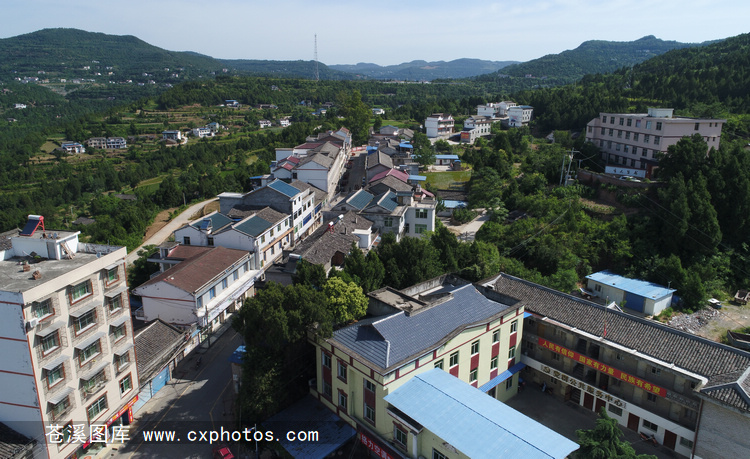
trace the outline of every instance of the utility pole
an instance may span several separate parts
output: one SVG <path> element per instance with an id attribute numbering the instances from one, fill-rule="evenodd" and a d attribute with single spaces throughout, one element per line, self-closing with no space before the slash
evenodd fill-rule
<path id="1" fill-rule="evenodd" d="M 319 81 L 319 74 L 318 61 L 317 40 L 317 34 L 315 34 L 314 37 L 314 79 L 315 81 Z"/>

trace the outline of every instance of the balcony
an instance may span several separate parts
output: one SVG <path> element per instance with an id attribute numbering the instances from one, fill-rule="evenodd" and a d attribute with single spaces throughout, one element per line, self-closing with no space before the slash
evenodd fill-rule
<path id="1" fill-rule="evenodd" d="M 92 397 L 104 388 L 109 380 L 109 372 L 108 363 L 106 362 L 99 367 L 94 368 L 93 370 L 81 377 L 81 383 L 80 392 L 82 400 L 87 400 Z"/>

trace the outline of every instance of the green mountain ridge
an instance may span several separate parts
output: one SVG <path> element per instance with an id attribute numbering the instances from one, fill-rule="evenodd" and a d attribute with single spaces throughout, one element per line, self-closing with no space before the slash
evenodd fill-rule
<path id="1" fill-rule="evenodd" d="M 466 78 L 494 72 L 518 61 L 491 61 L 478 59 L 462 58 L 450 61 L 436 61 L 430 62 L 422 60 L 416 60 L 395 65 L 385 66 L 369 63 L 360 63 L 353 65 L 334 65 L 328 66 L 334 70 L 356 74 L 361 78 L 412 80 L 422 80 L 445 79 Z"/>

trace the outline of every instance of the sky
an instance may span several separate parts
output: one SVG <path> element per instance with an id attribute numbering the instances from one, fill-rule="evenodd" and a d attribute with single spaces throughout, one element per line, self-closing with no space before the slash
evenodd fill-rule
<path id="1" fill-rule="evenodd" d="M 314 60 L 316 34 L 318 61 L 325 64 L 355 64 L 361 62 L 390 65 L 417 60 L 435 61 L 471 58 L 498 61 L 525 61 L 575 48 L 586 40 L 632 41 L 647 35 L 682 42 L 700 42 L 730 37 L 749 32 L 750 3 L 746 0 L 548 0 L 462 2 L 454 0 L 346 0 L 286 0 L 274 1 L 239 0 L 4 0 L 0 18 L 0 38 L 7 38 L 46 28 L 66 27 L 117 35 L 133 35 L 155 46 L 174 51 L 192 51 L 223 59 Z"/>

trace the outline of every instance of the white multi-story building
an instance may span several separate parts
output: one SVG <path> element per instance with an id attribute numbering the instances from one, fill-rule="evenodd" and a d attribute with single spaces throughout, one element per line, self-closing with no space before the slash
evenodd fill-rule
<path id="1" fill-rule="evenodd" d="M 104 444 L 89 441 L 98 430 L 129 424 L 133 418 L 131 408 L 136 399 L 139 380 L 135 363 L 133 333 L 126 281 L 125 248 L 81 243 L 78 238 L 79 232 L 45 230 L 43 217 L 32 215 L 23 231 L 18 234 L 6 233 L 0 237 L 0 305 L 3 319 L 0 326 L 0 422 L 37 442 L 33 457 L 56 458 L 95 456 Z"/>
<path id="2" fill-rule="evenodd" d="M 533 107 L 525 105 L 520 106 L 512 106 L 507 109 L 508 121 L 508 127 L 520 127 L 526 125 L 530 122 L 533 112 Z"/>
<path id="3" fill-rule="evenodd" d="M 426 118 L 425 125 L 426 134 L 428 138 L 443 138 L 448 137 L 453 133 L 454 121 L 450 114 L 436 113 Z"/>
<path id="4" fill-rule="evenodd" d="M 508 101 L 504 101 L 497 103 L 489 103 L 485 105 L 477 105 L 477 115 L 482 116 L 487 116 L 493 118 L 502 118 L 507 116 L 507 110 L 511 107 L 517 106 L 516 102 Z"/>
<path id="5" fill-rule="evenodd" d="M 666 152 L 669 147 L 675 144 L 683 137 L 700 133 L 709 148 L 719 149 L 722 127 L 726 120 L 720 119 L 702 119 L 673 116 L 673 109 L 649 108 L 648 113 L 632 114 L 624 114 L 602 113 L 586 125 L 586 140 L 601 148 L 602 158 L 608 166 L 633 168 L 647 171 L 644 176 L 649 176 L 651 171 L 658 163 L 658 155 Z"/>

